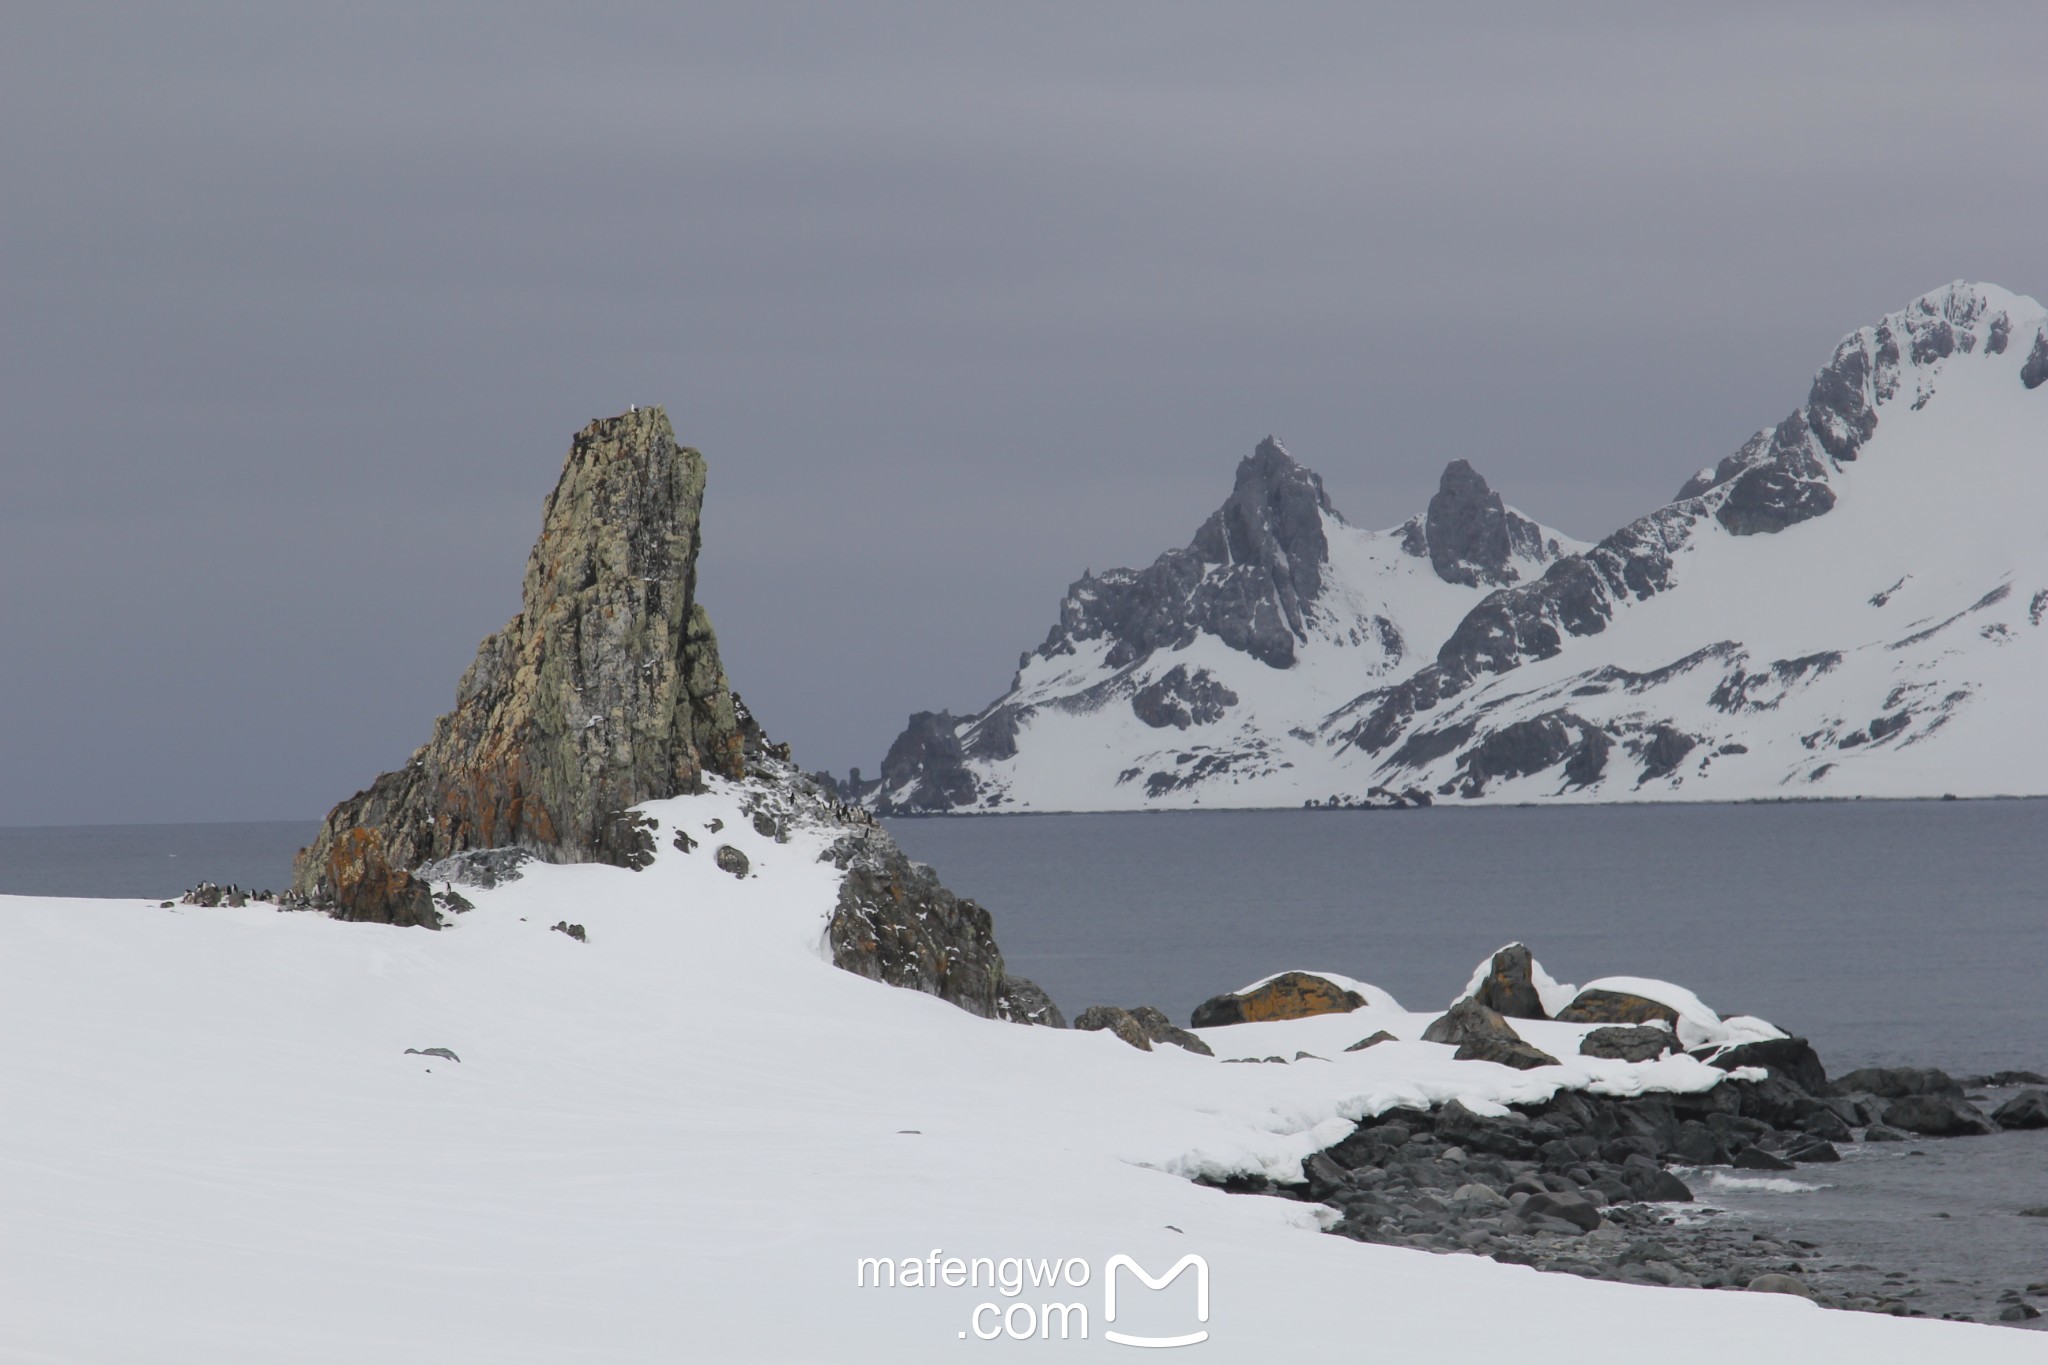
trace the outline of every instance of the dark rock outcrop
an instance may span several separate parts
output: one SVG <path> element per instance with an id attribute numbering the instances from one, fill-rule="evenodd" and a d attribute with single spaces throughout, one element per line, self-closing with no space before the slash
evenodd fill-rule
<path id="1" fill-rule="evenodd" d="M 1476 1039 L 1519 1040 L 1520 1036 L 1499 1012 L 1472 999 L 1463 999 L 1454 1003 L 1447 1012 L 1430 1023 L 1422 1034 L 1422 1041 L 1457 1046 L 1461 1046 Z"/>
<path id="2" fill-rule="evenodd" d="M 1185 730 L 1191 725 L 1208 725 L 1220 719 L 1240 701 L 1236 693 L 1216 680 L 1207 670 L 1197 670 L 1191 675 L 1185 665 L 1178 665 L 1136 692 L 1131 699 L 1132 711 L 1143 723 L 1154 728 L 1170 727 Z"/>
<path id="3" fill-rule="evenodd" d="M 1997 1126 L 1971 1104 L 1959 1098 L 1940 1094 L 1927 1093 L 1906 1096 L 1891 1103 L 1884 1112 L 1884 1123 L 1890 1127 L 1927 1136 L 1986 1135 L 1997 1131 Z"/>
<path id="4" fill-rule="evenodd" d="M 1963 1088 L 1955 1079 L 1939 1068 L 1865 1068 L 1849 1072 L 1836 1079 L 1835 1086 L 1838 1093 L 1847 1094 L 1863 1093 L 1891 1099 L 1923 1095 L 1962 1096 Z"/>
<path id="5" fill-rule="evenodd" d="M 1556 1017 L 1560 1022 L 1640 1025 L 1660 1022 L 1675 1029 L 1679 1014 L 1672 1007 L 1629 993 L 1599 989 L 1588 989 L 1580 992 Z"/>
<path id="6" fill-rule="evenodd" d="M 1120 668 L 1158 649 L 1184 645 L 1205 632 L 1277 669 L 1293 663 L 1296 641 L 1306 635 L 1306 614 L 1320 593 L 1329 550 L 1321 518 L 1335 515 L 1318 475 L 1295 462 L 1270 436 L 1239 464 L 1231 497 L 1198 530 L 1187 548 L 1168 552 L 1144 570 L 1115 569 L 1074 582 L 1061 606 L 1060 620 L 1038 652 L 1047 657 L 1070 652 L 1078 641 L 1109 639 L 1109 665 Z"/>
<path id="7" fill-rule="evenodd" d="M 1196 1008 L 1191 1018 L 1191 1028 L 1203 1028 L 1271 1020 L 1298 1018 L 1327 1013 L 1348 1012 L 1364 1006 L 1368 1002 L 1362 996 L 1316 975 L 1289 971 L 1247 991 L 1214 996 Z"/>
<path id="8" fill-rule="evenodd" d="M 1140 1006 L 1130 1011 L 1130 1015 L 1140 1026 L 1149 1040 L 1156 1044 L 1169 1044 L 1205 1056 L 1214 1056 L 1212 1048 L 1196 1035 L 1175 1025 L 1165 1013 L 1152 1006 Z"/>
<path id="9" fill-rule="evenodd" d="M 1067 1021 L 1057 1005 L 1044 990 L 1028 979 L 1006 975 L 998 995 L 996 1016 L 1016 1022 L 1058 1028 L 1068 1028 Z"/>
<path id="10" fill-rule="evenodd" d="M 1822 1064 L 1808 1040 L 1788 1037 L 1758 1041 L 1721 1049 L 1708 1057 L 1709 1064 L 1728 1072 L 1743 1067 L 1762 1067 L 1776 1077 L 1790 1082 L 1809 1095 L 1824 1096 L 1830 1092 L 1830 1084 Z"/>
<path id="11" fill-rule="evenodd" d="M 1152 1051 L 1152 1044 L 1143 1027 L 1131 1014 L 1120 1007 L 1098 1005 L 1087 1008 L 1074 1020 L 1073 1028 L 1080 1031 L 1103 1031 L 1111 1033 L 1134 1048 L 1146 1051 Z"/>
<path id="12" fill-rule="evenodd" d="M 1113 1006 L 1091 1006 L 1073 1022 L 1076 1029 L 1109 1031 L 1133 1046 L 1150 1051 L 1155 1044 L 1172 1045 L 1203 1056 L 1214 1056 L 1212 1049 L 1197 1036 L 1173 1024 L 1163 1012 L 1149 1005 L 1127 1010 Z"/>
<path id="13" fill-rule="evenodd" d="M 636 862 L 641 842 L 617 814 L 638 802 L 698 790 L 706 773 L 742 776 L 749 731 L 729 690 L 708 616 L 695 596 L 705 465 L 698 452 L 678 446 L 665 412 L 650 407 L 590 424 L 575 437 L 560 480 L 544 504 L 542 533 L 527 562 L 520 614 L 484 643 L 457 688 L 456 704 L 410 761 L 335 808 L 295 864 L 294 891 L 348 919 L 432 923 L 432 905 L 413 868 L 471 850 L 521 847 L 547 860 Z"/>
<path id="14" fill-rule="evenodd" d="M 1005 993 L 1006 977 L 988 912 L 974 901 L 958 897 L 942 885 L 930 867 L 911 861 L 880 828 L 871 826 L 842 836 L 826 856 L 846 873 L 825 937 L 835 965 L 877 981 L 933 994 L 977 1015 L 1037 1023 L 1014 1012 L 1042 1000 L 1043 992 Z"/>
<path id="15" fill-rule="evenodd" d="M 1581 1040 L 1580 1055 L 1632 1062 L 1650 1061 L 1675 1048 L 1675 1038 L 1668 1030 L 1652 1026 L 1608 1026 L 1595 1029 Z"/>
<path id="16" fill-rule="evenodd" d="M 1533 980 L 1533 958 L 1527 946 L 1517 943 L 1504 947 L 1493 956 L 1488 973 L 1472 997 L 1478 1003 L 1507 1018 L 1548 1019 Z"/>
<path id="17" fill-rule="evenodd" d="M 1421 546 L 1407 545 L 1412 550 L 1425 547 L 1435 573 L 1445 581 L 1468 586 L 1503 586 L 1520 578 L 1510 559 L 1518 554 L 1529 559 L 1556 558 L 1556 544 L 1546 546 L 1540 527 L 1507 508 L 1500 495 L 1462 458 L 1447 464 L 1421 524 Z"/>
<path id="18" fill-rule="evenodd" d="M 2027 1089 L 2010 1099 L 1993 1111 L 1991 1118 L 2000 1128 L 2022 1130 L 2048 1127 L 2048 1093 L 2038 1089 Z"/>
<path id="19" fill-rule="evenodd" d="M 1558 1060 L 1522 1039 L 1499 1012 L 1470 998 L 1457 1001 L 1446 1014 L 1433 1021 L 1424 1031 L 1422 1041 L 1456 1045 L 1455 1059 L 1488 1061 L 1522 1070 L 1556 1064 Z"/>
<path id="20" fill-rule="evenodd" d="M 2022 367 L 2020 376 L 2023 387 L 2032 391 L 2048 381 L 2048 328 L 2037 331 L 2031 350 Z"/>
<path id="21" fill-rule="evenodd" d="M 940 811 L 973 804 L 978 794 L 976 779 L 966 767 L 966 753 L 958 733 L 959 719 L 944 711 L 914 713 L 885 756 L 881 766 L 882 792 L 902 794 L 886 806 L 891 812 Z"/>

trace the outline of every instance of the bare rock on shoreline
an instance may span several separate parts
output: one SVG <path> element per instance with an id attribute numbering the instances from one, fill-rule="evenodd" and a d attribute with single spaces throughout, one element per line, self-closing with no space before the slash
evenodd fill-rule
<path id="1" fill-rule="evenodd" d="M 553 862 L 603 861 L 642 866 L 642 831 L 616 816 L 637 802 L 699 790 L 705 773 L 743 776 L 746 744 L 760 738 L 729 689 L 708 615 L 695 597 L 705 464 L 698 452 L 678 446 L 665 411 L 652 406 L 592 423 L 576 435 L 560 479 L 544 505 L 542 532 L 527 561 L 520 613 L 484 643 L 457 688 L 456 703 L 409 761 L 336 807 L 295 865 L 294 891 L 348 918 L 407 924 L 433 923 L 432 899 L 410 869 L 471 850 L 521 848 Z"/>

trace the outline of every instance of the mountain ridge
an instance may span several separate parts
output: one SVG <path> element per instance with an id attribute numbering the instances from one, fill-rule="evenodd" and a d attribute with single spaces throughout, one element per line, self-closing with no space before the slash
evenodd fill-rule
<path id="1" fill-rule="evenodd" d="M 858 796 L 883 814 L 1015 809 L 1132 809 L 1187 805 L 1414 804 L 1433 799 L 1741 799 L 1785 795 L 1938 795 L 1953 789 L 2048 789 L 1979 740 L 1953 762 L 1869 763 L 1869 753 L 1912 750 L 1959 717 L 2018 706 L 1998 651 L 2017 643 L 2025 677 L 2048 675 L 2038 627 L 2048 610 L 2048 544 L 2017 510 L 2047 492 L 2048 406 L 2048 314 L 2030 297 L 1956 280 L 1843 337 L 1794 412 L 1681 485 L 1677 499 L 1584 546 L 1512 512 L 1465 461 L 1452 461 L 1428 510 L 1393 529 L 1408 567 L 1426 562 L 1431 582 L 1471 593 L 1451 620 L 1420 607 L 1424 585 L 1384 557 L 1362 576 L 1330 561 L 1354 531 L 1329 506 L 1312 471 L 1286 477 L 1316 492 L 1325 552 L 1312 593 L 1287 561 L 1303 629 L 1293 630 L 1279 591 L 1242 609 L 1289 622 L 1288 642 L 1261 655 L 1268 674 L 1347 673 L 1358 686 L 1281 686 L 1242 667 L 1243 639 L 1184 615 L 1179 632 L 1120 637 L 1112 650 L 1089 656 L 1092 594 L 1123 591 L 1173 558 L 1183 573 L 1204 554 L 1203 536 L 1144 570 L 1118 570 L 1073 584 L 1046 644 L 1027 656 L 1004 696 L 971 717 L 920 712 Z M 1926 612 L 1890 639 L 1865 638 L 1894 597 Z M 1377 611 L 1360 605 L 1360 585 L 1398 588 L 1410 610 Z M 1334 670 L 1321 643 L 1339 618 L 1358 643 Z M 1068 722 L 1123 703 L 1139 727 Z M 1284 451 L 1269 438 L 1249 460 L 1269 482 Z M 1854 571 L 1882 579 L 1849 590 L 1839 580 Z M 1111 774 L 1091 746 L 1123 751 Z M 1966 617 L 1980 643 L 1957 654 Z M 2034 732 L 2016 715 L 2001 722 L 2014 734 Z M 1170 725 L 1175 743 L 1150 742 Z"/>

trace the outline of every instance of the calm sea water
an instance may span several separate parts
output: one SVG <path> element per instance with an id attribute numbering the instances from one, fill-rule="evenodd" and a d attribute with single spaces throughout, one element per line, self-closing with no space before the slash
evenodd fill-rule
<path id="1" fill-rule="evenodd" d="M 282 889 L 290 884 L 293 856 L 317 834 L 318 821 L 35 827 L 0 827 L 0 894 L 161 899 L 174 898 L 203 880 L 255 889 Z"/>
<path id="2" fill-rule="evenodd" d="M 1957 1072 L 2025 1067 L 2048 1072 L 2048 1001 L 2038 983 L 2048 952 L 2048 800 L 1452 809 L 1385 812 L 1269 811 L 910 819 L 889 823 L 905 850 L 937 867 L 948 886 L 991 907 L 1007 964 L 1046 988 L 1070 1016 L 1091 1004 L 1155 1005 L 1182 1019 L 1204 998 L 1283 969 L 1320 967 L 1382 986 L 1411 1009 L 1442 1008 L 1461 990 L 1475 965 L 1505 941 L 1524 940 L 1559 981 L 1632 974 L 1678 981 L 1724 1013 L 1753 1013 L 1812 1039 L 1831 1071 L 1889 1062 L 1939 1065 Z"/>

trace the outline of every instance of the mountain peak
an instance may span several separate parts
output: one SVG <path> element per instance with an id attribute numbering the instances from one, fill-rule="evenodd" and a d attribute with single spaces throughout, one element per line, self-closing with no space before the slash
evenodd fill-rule
<path id="1" fill-rule="evenodd" d="M 1428 557 L 1439 579 L 1463 586 L 1505 586 L 1521 578 L 1512 561 L 1517 557 L 1542 562 L 1558 557 L 1556 545 L 1547 541 L 1542 527 L 1513 510 L 1466 459 L 1449 461 L 1424 515 L 1403 525 L 1403 547 L 1411 554 Z"/>

